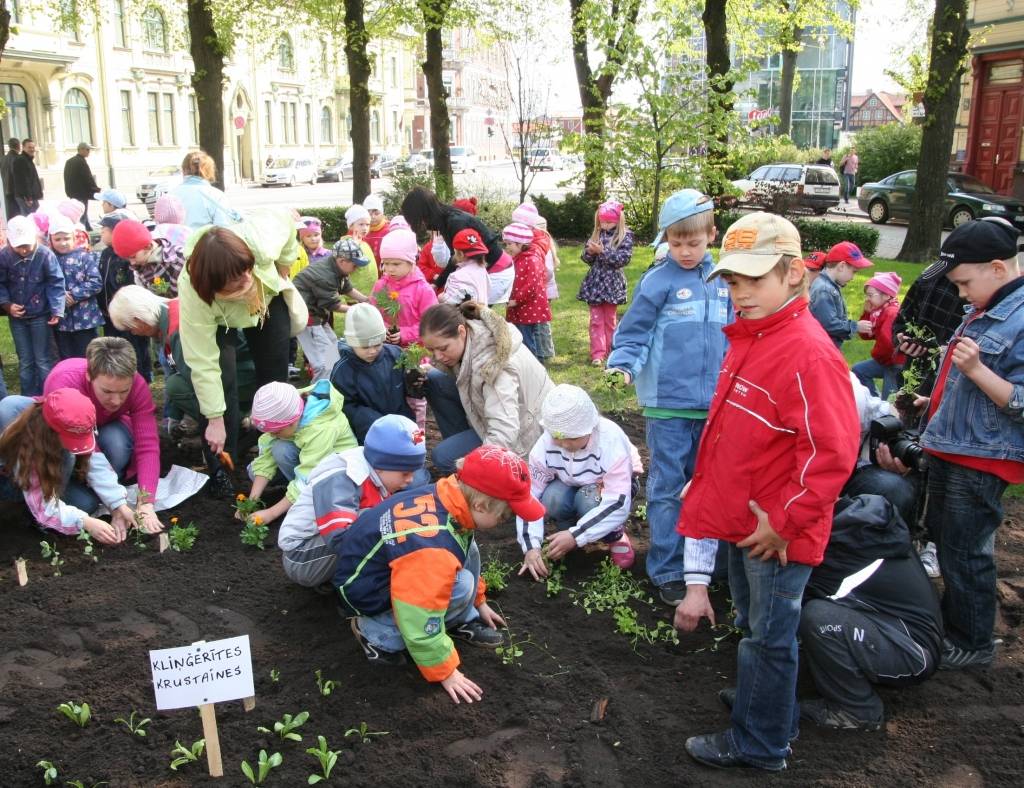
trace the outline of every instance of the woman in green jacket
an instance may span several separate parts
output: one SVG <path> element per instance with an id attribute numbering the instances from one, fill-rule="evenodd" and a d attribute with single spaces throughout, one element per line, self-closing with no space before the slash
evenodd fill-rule
<path id="1" fill-rule="evenodd" d="M 185 247 L 188 261 L 178 280 L 180 307 L 180 339 L 202 415 L 200 425 L 205 437 L 204 455 L 212 475 L 211 491 L 219 495 L 233 495 L 234 488 L 218 457 L 222 451 L 233 456 L 237 445 L 238 421 L 235 345 L 237 328 L 243 332 L 255 362 L 257 387 L 272 381 L 287 381 L 289 339 L 307 326 L 308 310 L 287 275 L 299 254 L 294 218 L 289 210 L 257 209 L 247 212 L 241 221 L 228 227 L 204 226 L 191 235 Z"/>

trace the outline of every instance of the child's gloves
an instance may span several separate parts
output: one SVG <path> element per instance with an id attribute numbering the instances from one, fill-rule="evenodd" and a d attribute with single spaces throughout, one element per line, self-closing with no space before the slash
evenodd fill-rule
<path id="1" fill-rule="evenodd" d="M 427 374 L 420 368 L 405 371 L 404 378 L 406 395 L 411 398 L 422 399 L 425 395 L 425 388 L 427 380 Z"/>

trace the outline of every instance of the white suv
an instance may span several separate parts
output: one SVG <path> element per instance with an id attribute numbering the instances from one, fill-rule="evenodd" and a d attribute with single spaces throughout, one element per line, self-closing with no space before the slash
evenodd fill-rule
<path id="1" fill-rule="evenodd" d="M 297 183 L 315 184 L 317 180 L 317 168 L 314 161 L 308 158 L 280 158 L 273 161 L 270 167 L 265 170 L 261 186 L 282 185 L 293 186 Z"/>
<path id="2" fill-rule="evenodd" d="M 780 193 L 795 194 L 797 206 L 809 209 L 817 214 L 825 214 L 829 208 L 838 206 L 840 199 L 840 183 L 836 172 L 830 167 L 822 165 L 784 164 L 763 165 L 744 179 L 733 181 L 733 186 L 742 191 L 739 202 L 757 205 L 773 202 Z"/>
<path id="3" fill-rule="evenodd" d="M 464 146 L 450 146 L 449 151 L 453 173 L 476 172 L 477 164 L 477 156 L 475 152 L 472 148 Z"/>

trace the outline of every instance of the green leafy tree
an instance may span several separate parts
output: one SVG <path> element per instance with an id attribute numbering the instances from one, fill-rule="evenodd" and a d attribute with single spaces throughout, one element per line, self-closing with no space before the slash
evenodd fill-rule
<path id="1" fill-rule="evenodd" d="M 895 172 L 916 167 L 921 148 L 922 130 L 920 126 L 901 123 L 893 123 L 882 126 L 867 128 L 855 135 L 854 141 L 857 148 L 860 162 L 857 178 L 859 182 L 864 183 L 878 180 Z"/>

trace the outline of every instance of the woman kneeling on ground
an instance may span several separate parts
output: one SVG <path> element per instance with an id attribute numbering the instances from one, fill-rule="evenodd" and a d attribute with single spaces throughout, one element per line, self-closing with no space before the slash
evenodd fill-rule
<path id="1" fill-rule="evenodd" d="M 96 410 L 90 399 L 80 392 L 69 388 L 59 388 L 45 395 L 41 400 L 31 400 L 20 411 L 8 408 L 5 413 L 13 418 L 1 424 L 0 443 L 0 500 L 16 500 L 22 496 L 33 518 L 41 528 L 72 536 L 84 531 L 101 543 L 116 544 L 124 541 L 129 529 L 136 526 L 132 510 L 127 504 L 126 491 L 96 444 Z M 91 516 L 101 502 L 113 513 L 110 524 Z M 154 519 L 143 520 L 143 529 L 150 533 L 160 531 L 159 522 Z"/>
<path id="2" fill-rule="evenodd" d="M 453 473 L 457 460 L 484 443 L 498 445 L 525 457 L 542 432 L 539 415 L 542 403 L 553 385 L 545 369 L 523 343 L 519 332 L 493 311 L 474 302 L 468 301 L 460 305 L 440 304 L 429 308 L 420 320 L 421 343 L 432 353 L 436 367 L 427 374 L 426 396 L 444 439 L 431 452 L 435 468 L 442 473 Z"/>

